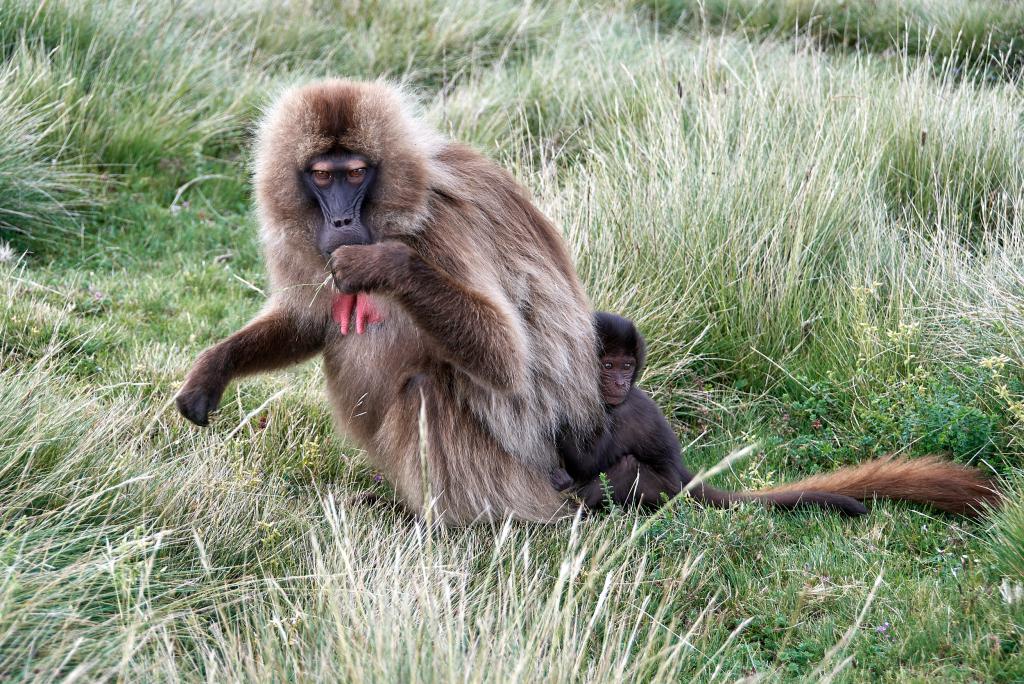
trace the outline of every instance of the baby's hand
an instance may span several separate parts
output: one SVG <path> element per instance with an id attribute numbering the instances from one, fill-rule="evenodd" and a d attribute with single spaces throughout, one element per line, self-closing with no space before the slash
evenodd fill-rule
<path id="1" fill-rule="evenodd" d="M 557 491 L 563 491 L 571 487 L 574 483 L 573 478 L 562 468 L 554 468 L 549 475 L 551 484 Z"/>

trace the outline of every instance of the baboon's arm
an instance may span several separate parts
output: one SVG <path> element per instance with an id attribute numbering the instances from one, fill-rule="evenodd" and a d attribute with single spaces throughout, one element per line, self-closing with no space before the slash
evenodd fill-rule
<path id="1" fill-rule="evenodd" d="M 203 426 L 208 424 L 209 413 L 216 409 L 229 382 L 236 377 L 261 371 L 276 369 L 302 361 L 319 351 L 323 347 L 325 326 L 300 322 L 283 309 L 271 309 L 260 314 L 244 327 L 223 341 L 204 351 L 195 362 L 175 400 L 179 411 L 193 423 Z"/>
<path id="2" fill-rule="evenodd" d="M 341 247 L 332 256 L 332 268 L 337 288 L 342 292 L 377 291 L 393 296 L 439 349 L 440 354 L 445 360 L 462 369 L 479 381 L 499 390 L 512 389 L 523 380 L 525 365 L 524 343 L 510 314 L 488 295 L 454 279 L 426 262 L 410 247 L 401 242 L 389 241 L 371 245 Z"/>

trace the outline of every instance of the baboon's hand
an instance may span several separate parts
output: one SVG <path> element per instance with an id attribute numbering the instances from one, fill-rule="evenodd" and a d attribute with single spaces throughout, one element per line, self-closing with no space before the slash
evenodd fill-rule
<path id="1" fill-rule="evenodd" d="M 556 490 L 561 491 L 568 489 L 574 484 L 574 480 L 564 468 L 555 468 L 550 472 L 549 476 L 551 484 Z"/>
<path id="2" fill-rule="evenodd" d="M 226 384 L 223 382 L 204 373 L 192 374 L 174 399 L 180 413 L 192 423 L 204 427 L 208 425 L 210 413 L 217 409 Z"/>
<path id="3" fill-rule="evenodd" d="M 386 241 L 369 245 L 357 245 L 343 246 L 334 251 L 330 258 L 329 267 L 332 273 L 336 288 L 343 293 L 387 291 L 408 274 L 411 257 L 414 253 L 411 247 L 396 241 Z"/>

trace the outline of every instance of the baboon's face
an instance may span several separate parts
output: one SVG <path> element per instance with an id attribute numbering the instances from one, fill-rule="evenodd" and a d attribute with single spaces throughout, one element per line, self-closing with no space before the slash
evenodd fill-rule
<path id="1" fill-rule="evenodd" d="M 612 352 L 603 354 L 601 358 L 601 390 L 605 403 L 610 406 L 618 406 L 624 401 L 632 388 L 636 366 L 636 358 L 632 352 L 616 350 Z"/>
<path id="2" fill-rule="evenodd" d="M 340 246 L 372 244 L 375 237 L 362 218 L 363 203 L 374 182 L 376 169 L 361 155 L 343 151 L 316 156 L 310 161 L 302 173 L 305 188 L 321 210 L 323 220 L 316 234 L 316 248 L 326 260 Z"/>

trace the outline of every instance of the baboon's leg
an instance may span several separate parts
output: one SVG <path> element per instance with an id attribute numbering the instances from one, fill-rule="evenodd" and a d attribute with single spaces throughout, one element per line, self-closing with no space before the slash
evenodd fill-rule
<path id="1" fill-rule="evenodd" d="M 617 505 L 625 507 L 640 506 L 647 508 L 657 508 L 663 503 L 665 495 L 670 499 L 680 492 L 680 483 L 646 464 L 639 462 L 632 454 L 627 454 L 604 472 L 611 494 L 612 501 Z M 606 501 L 605 489 L 599 476 L 578 489 L 577 493 L 588 508 L 601 508 Z"/>
<path id="2" fill-rule="evenodd" d="M 467 524 L 478 519 L 500 519 L 509 515 L 524 520 L 547 522 L 571 512 L 563 496 L 551 486 L 548 472 L 529 468 L 501 449 L 472 416 L 467 416 L 452 399 L 439 390 L 436 382 L 426 374 L 417 374 L 408 380 L 383 421 L 370 456 L 377 461 L 375 454 L 389 454 L 394 462 L 377 464 L 390 480 L 401 498 L 413 512 L 422 515 L 429 499 L 434 513 L 450 524 Z M 426 402 L 426 458 L 422 460 L 419 421 L 421 402 Z"/>

